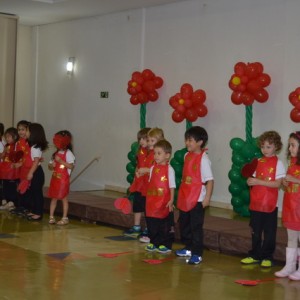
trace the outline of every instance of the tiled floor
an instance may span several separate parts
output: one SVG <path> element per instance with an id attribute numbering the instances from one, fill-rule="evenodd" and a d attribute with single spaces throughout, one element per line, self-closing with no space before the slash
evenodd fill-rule
<path id="1" fill-rule="evenodd" d="M 210 251 L 205 251 L 203 264 L 195 266 L 186 265 L 185 259 L 176 258 L 173 253 L 167 256 L 156 253 L 146 253 L 143 245 L 136 240 L 123 238 L 121 229 L 84 223 L 74 220 L 67 226 L 48 225 L 46 217 L 41 223 L 29 223 L 26 219 L 11 215 L 4 210 L 0 214 L 0 299 L 41 299 L 45 300 L 78 299 L 119 299 L 144 299 L 168 299 L 172 300 L 191 299 L 224 299 L 277 299 L 292 300 L 300 299 L 300 282 L 291 282 L 286 279 L 274 280 L 273 272 L 278 270 L 280 266 L 265 270 L 258 266 L 244 267 L 239 263 L 240 257 L 228 256 Z M 272 279 L 252 287 L 244 286 L 234 283 L 235 279 Z M 163 262 L 159 264 L 147 264 L 143 259 L 158 259 Z M 100 255 L 114 253 L 118 255 L 113 258 L 107 258 Z M 175 244 L 174 249 L 178 249 L 181 245 Z"/>

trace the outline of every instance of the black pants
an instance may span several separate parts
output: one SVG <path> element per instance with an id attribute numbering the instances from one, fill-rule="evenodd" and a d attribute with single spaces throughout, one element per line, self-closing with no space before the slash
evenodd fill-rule
<path id="1" fill-rule="evenodd" d="M 277 220 L 278 208 L 276 208 L 273 212 L 269 213 L 254 211 L 250 211 L 250 226 L 252 230 L 252 248 L 249 252 L 249 256 L 253 257 L 255 259 L 260 260 L 267 259 L 272 260 L 276 245 Z"/>
<path id="2" fill-rule="evenodd" d="M 43 216 L 44 204 L 43 187 L 45 180 L 44 172 L 41 166 L 38 166 L 38 167 L 34 173 L 31 182 L 29 189 L 22 195 L 21 196 L 21 206 L 32 211 L 32 213 Z"/>
<path id="3" fill-rule="evenodd" d="M 186 249 L 191 250 L 192 254 L 199 255 L 197 256 L 202 256 L 203 252 L 203 232 L 204 214 L 204 210 L 201 202 L 198 202 L 196 206 L 191 211 L 187 212 L 180 211 L 179 220 L 179 225 L 180 231 L 181 241 L 185 246 Z"/>
<path id="4" fill-rule="evenodd" d="M 172 245 L 173 239 L 172 235 L 170 233 L 170 222 L 169 217 L 162 219 L 150 217 L 147 217 L 147 222 L 148 234 L 151 243 L 158 247 L 163 244 L 166 248 L 172 249 Z"/>
<path id="5" fill-rule="evenodd" d="M 19 180 L 12 180 L 4 179 L 3 182 L 2 187 L 3 185 L 3 190 L 2 199 L 4 199 L 8 202 L 13 202 L 16 206 L 18 203 L 18 199 L 17 186 L 19 182 Z"/>

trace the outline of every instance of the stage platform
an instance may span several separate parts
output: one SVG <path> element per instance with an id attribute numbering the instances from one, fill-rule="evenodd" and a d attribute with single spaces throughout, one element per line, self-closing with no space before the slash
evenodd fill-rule
<path id="1" fill-rule="evenodd" d="M 246 255 L 251 245 L 251 239 L 249 225 L 249 219 L 238 216 L 230 210 L 210 207 L 206 212 L 204 226 L 204 243 L 205 247 L 211 250 L 227 254 L 238 255 L 242 256 Z M 87 192 L 70 192 L 69 198 L 69 213 L 70 217 L 75 217 L 85 221 L 103 223 L 125 228 L 132 227 L 133 218 L 132 214 L 126 215 L 115 209 L 113 204 L 115 199 L 124 195 L 120 193 L 109 191 L 91 191 Z M 287 236 L 286 231 L 283 227 L 278 227 L 277 234 L 277 241 L 276 250 L 273 258 L 278 261 L 285 261 L 285 250 L 287 243 Z M 45 206 L 45 210 L 49 212 L 49 205 L 50 201 L 46 197 Z M 178 227 L 176 223 L 176 237 L 179 241 Z M 175 211 L 175 219 L 177 222 L 179 212 Z M 59 204 L 57 208 L 57 213 L 61 212 L 61 207 Z M 45 195 L 47 194 L 45 189 Z"/>

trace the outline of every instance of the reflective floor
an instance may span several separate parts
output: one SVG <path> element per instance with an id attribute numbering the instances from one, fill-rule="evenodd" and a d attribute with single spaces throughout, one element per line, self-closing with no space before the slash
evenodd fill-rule
<path id="1" fill-rule="evenodd" d="M 149 300 L 168 299 L 172 300 L 191 299 L 226 299 L 277 299 L 292 300 L 300 299 L 300 282 L 292 282 L 286 279 L 275 280 L 273 272 L 282 268 L 278 266 L 265 270 L 258 265 L 245 267 L 239 263 L 240 257 L 225 255 L 205 250 L 203 263 L 196 266 L 187 265 L 184 258 L 175 258 L 174 254 L 166 255 L 144 252 L 144 245 L 133 239 L 122 237 L 122 230 L 101 225 L 87 224 L 73 219 L 68 226 L 49 225 L 46 217 L 42 222 L 32 223 L 21 217 L 11 215 L 5 211 L 0 211 L 0 299 L 85 299 L 137 299 Z M 263 280 L 255 286 L 245 286 L 234 283 L 236 279 Z M 160 264 L 148 264 L 144 259 L 159 260 Z M 180 244 L 175 244 L 174 249 L 180 248 Z M 112 258 L 108 254 L 116 254 Z"/>

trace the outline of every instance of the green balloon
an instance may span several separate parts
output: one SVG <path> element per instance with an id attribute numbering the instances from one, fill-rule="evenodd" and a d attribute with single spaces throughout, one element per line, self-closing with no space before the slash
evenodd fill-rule
<path id="1" fill-rule="evenodd" d="M 233 206 L 233 208 L 234 212 L 235 212 L 240 215 L 242 210 L 243 206 Z"/>
<path id="2" fill-rule="evenodd" d="M 250 192 L 248 187 L 247 189 L 245 189 L 242 191 L 240 196 L 243 201 L 243 202 L 245 205 L 249 205 L 250 201 Z"/>
<path id="3" fill-rule="evenodd" d="M 230 145 L 231 149 L 238 151 L 241 150 L 244 144 L 244 141 L 240 138 L 233 138 L 232 140 L 231 138 Z"/>
<path id="4" fill-rule="evenodd" d="M 244 205 L 241 209 L 240 215 L 244 217 L 249 217 L 250 215 L 249 209 L 248 206 Z"/>
<path id="5" fill-rule="evenodd" d="M 243 156 L 239 154 L 236 154 L 232 156 L 232 160 L 233 164 L 237 165 L 238 166 L 243 166 L 246 162 L 246 161 Z"/>
<path id="6" fill-rule="evenodd" d="M 183 164 L 179 163 L 177 160 L 173 159 L 172 159 L 170 163 L 173 168 L 175 172 L 176 177 L 180 177 L 181 179 L 182 175 Z"/>
<path id="7" fill-rule="evenodd" d="M 132 184 L 130 183 L 132 183 L 134 178 L 133 174 L 128 174 L 127 178 L 126 178 L 128 183 Z"/>
<path id="8" fill-rule="evenodd" d="M 135 200 L 134 199 L 134 194 L 132 193 L 128 195 L 128 199 L 131 201 Z"/>
<path id="9" fill-rule="evenodd" d="M 240 171 L 235 169 L 231 169 L 228 174 L 228 176 L 231 181 L 232 182 L 236 183 L 240 181 L 241 179 L 241 175 Z"/>
<path id="10" fill-rule="evenodd" d="M 136 154 L 139 148 L 139 144 L 136 140 L 136 142 L 133 142 L 131 145 L 131 150 Z"/>
<path id="11" fill-rule="evenodd" d="M 175 176 L 176 188 L 180 188 L 179 187 L 181 183 L 181 177 L 177 176 Z"/>
<path id="12" fill-rule="evenodd" d="M 128 159 L 133 163 L 136 164 L 136 153 L 132 151 L 130 151 L 127 155 Z"/>
<path id="13" fill-rule="evenodd" d="M 131 162 L 130 162 L 126 165 L 126 169 L 128 173 L 133 174 L 135 173 L 135 165 Z"/>
<path id="14" fill-rule="evenodd" d="M 229 189 L 228 187 L 230 194 L 231 192 L 232 196 L 239 196 L 242 190 L 240 186 L 238 184 L 232 183 L 229 185 Z"/>
<path id="15" fill-rule="evenodd" d="M 231 202 L 232 206 L 235 207 L 240 207 L 244 205 L 243 200 L 239 197 L 232 197 Z"/>
<path id="16" fill-rule="evenodd" d="M 184 157 L 187 152 L 187 150 L 188 149 L 184 148 L 183 149 L 176 151 L 174 155 L 174 159 L 178 162 L 182 164 L 184 163 Z"/>
<path id="17" fill-rule="evenodd" d="M 245 143 L 242 149 L 241 150 L 242 156 L 248 161 L 252 160 L 257 149 L 253 144 L 249 143 Z"/>

